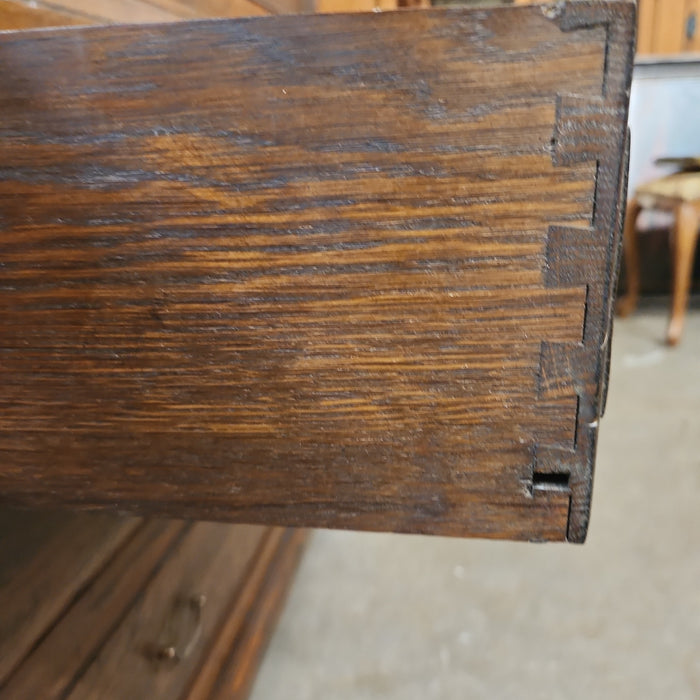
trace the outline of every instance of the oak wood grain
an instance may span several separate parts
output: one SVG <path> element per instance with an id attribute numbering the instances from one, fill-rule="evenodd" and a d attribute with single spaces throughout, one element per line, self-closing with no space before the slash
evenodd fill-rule
<path id="1" fill-rule="evenodd" d="M 10 502 L 51 503 L 238 521 L 498 537 L 583 540 L 586 531 L 619 236 L 618 208 L 634 29 L 633 4 L 595 1 L 536 7 L 439 10 L 347 16 L 282 17 L 145 27 L 76 29 L 0 36 L 0 60 L 7 76 L 0 87 L 0 491 Z"/>

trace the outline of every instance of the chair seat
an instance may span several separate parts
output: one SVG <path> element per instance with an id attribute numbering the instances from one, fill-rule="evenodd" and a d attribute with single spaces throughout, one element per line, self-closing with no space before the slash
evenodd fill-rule
<path id="1" fill-rule="evenodd" d="M 637 201 L 642 208 L 672 208 L 683 202 L 700 202 L 700 172 L 679 172 L 654 180 L 638 187 L 636 191 Z"/>
<path id="2" fill-rule="evenodd" d="M 667 210 L 673 213 L 675 222 L 671 234 L 671 245 L 673 265 L 673 287 L 671 317 L 667 333 L 667 342 L 673 346 L 680 340 L 690 290 L 695 251 L 700 231 L 700 171 L 683 171 L 649 182 L 637 188 L 635 195 L 628 204 L 624 228 L 625 257 L 628 280 L 627 294 L 619 300 L 617 307 L 618 313 L 623 316 L 632 312 L 636 306 L 639 294 L 640 286 L 636 223 L 640 212 L 646 208 Z M 695 167 L 700 160 L 693 158 L 679 159 L 664 159 L 668 161 L 674 160 L 686 167 Z"/>

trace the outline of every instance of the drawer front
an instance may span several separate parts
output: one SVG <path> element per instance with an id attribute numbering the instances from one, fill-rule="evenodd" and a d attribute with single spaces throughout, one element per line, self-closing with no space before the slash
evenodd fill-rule
<path id="1" fill-rule="evenodd" d="M 285 598 L 306 538 L 305 531 L 263 527 L 128 519 L 94 515 L 22 513 L 0 509 L 0 647 L 3 651 L 0 700 L 65 700 L 69 698 L 178 700 L 245 699 Z"/>
<path id="2" fill-rule="evenodd" d="M 231 526 L 214 523 L 195 523 L 172 553 L 67 696 L 71 700 L 134 698 L 177 698 L 182 696 L 204 663 L 224 623 L 238 591 L 269 529 L 256 526 Z"/>

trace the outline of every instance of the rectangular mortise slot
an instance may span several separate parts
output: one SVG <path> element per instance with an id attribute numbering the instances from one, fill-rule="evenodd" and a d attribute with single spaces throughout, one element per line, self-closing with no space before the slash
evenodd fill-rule
<path id="1" fill-rule="evenodd" d="M 532 482 L 533 492 L 540 491 L 550 491 L 569 492 L 570 473 L 548 473 L 534 472 Z"/>
<path id="2" fill-rule="evenodd" d="M 579 393 L 576 396 L 576 409 L 574 421 L 573 438 L 573 449 L 576 450 L 578 442 L 579 418 L 581 399 Z M 568 486 L 568 475 L 564 475 L 567 476 L 567 484 Z M 563 475 L 557 475 L 560 476 L 565 476 Z"/>
<path id="3" fill-rule="evenodd" d="M 592 204 L 591 212 L 590 225 L 592 228 L 595 227 L 597 207 L 598 189 L 599 178 L 600 172 L 600 160 L 596 160 L 596 166 L 593 197 Z"/>
<path id="4" fill-rule="evenodd" d="M 580 342 L 585 344 L 586 338 L 586 326 L 588 314 L 589 299 L 590 293 L 590 285 L 586 284 L 585 287 L 585 297 L 583 311 L 583 315 L 581 333 L 581 337 Z"/>

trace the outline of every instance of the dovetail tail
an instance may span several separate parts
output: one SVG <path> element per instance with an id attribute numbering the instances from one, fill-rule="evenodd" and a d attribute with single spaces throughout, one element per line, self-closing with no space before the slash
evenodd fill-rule
<path id="1" fill-rule="evenodd" d="M 586 283 L 585 288 L 585 298 L 584 303 L 582 323 L 581 336 L 581 342 L 585 344 L 586 338 L 586 329 L 588 317 L 589 309 L 590 285 Z"/>

